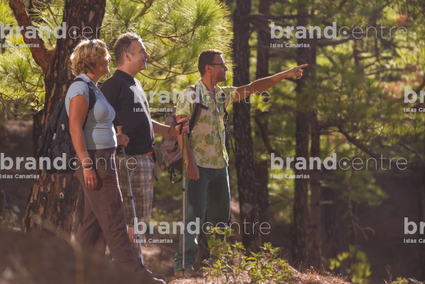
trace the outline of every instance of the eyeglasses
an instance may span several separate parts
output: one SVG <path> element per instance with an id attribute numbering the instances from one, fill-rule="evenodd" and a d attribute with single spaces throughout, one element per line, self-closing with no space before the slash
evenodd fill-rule
<path id="1" fill-rule="evenodd" d="M 227 67 L 226 64 L 227 63 L 210 63 L 205 65 L 220 65 L 221 68 L 223 68 Z"/>

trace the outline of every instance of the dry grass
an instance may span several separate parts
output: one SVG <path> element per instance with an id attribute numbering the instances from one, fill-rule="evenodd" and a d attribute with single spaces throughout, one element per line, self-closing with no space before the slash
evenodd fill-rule
<path id="1" fill-rule="evenodd" d="M 331 275 L 321 275 L 314 271 L 307 272 L 305 273 L 301 273 L 292 267 L 289 267 L 292 272 L 291 280 L 293 284 L 350 284 L 345 279 Z M 197 284 L 228 283 L 224 277 L 216 278 L 218 277 L 213 278 L 209 277 L 208 278 L 190 279 L 166 279 L 171 282 L 168 284 Z M 244 281 L 240 278 L 237 282 L 232 280 L 232 283 L 250 283 L 250 281 Z M 272 284 L 272 281 L 265 281 L 264 284 Z M 249 279 L 247 273 L 245 279 Z"/>
<path id="2" fill-rule="evenodd" d="M 316 272 L 312 271 L 305 273 L 301 273 L 291 267 L 291 269 L 293 272 L 292 279 L 291 279 L 294 284 L 346 284 L 350 283 L 345 280 L 345 279 L 331 275 L 321 275 Z"/>

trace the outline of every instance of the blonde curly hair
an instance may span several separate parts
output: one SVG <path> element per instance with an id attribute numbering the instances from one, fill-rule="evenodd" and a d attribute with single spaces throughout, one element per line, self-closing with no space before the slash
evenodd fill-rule
<path id="1" fill-rule="evenodd" d="M 107 57 L 108 52 L 106 43 L 101 40 L 97 39 L 91 40 L 82 40 L 75 48 L 70 58 L 71 62 L 72 73 L 77 76 L 83 73 L 88 73 L 92 72 L 98 63 L 100 59 Z"/>

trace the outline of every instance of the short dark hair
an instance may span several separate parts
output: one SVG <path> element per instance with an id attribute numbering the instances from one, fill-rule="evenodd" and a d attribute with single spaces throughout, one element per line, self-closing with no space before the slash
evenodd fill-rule
<path id="1" fill-rule="evenodd" d="M 205 70 L 205 66 L 213 62 L 215 55 L 222 55 L 223 53 L 222 51 L 214 49 L 207 49 L 209 50 L 205 50 L 199 54 L 198 61 L 198 69 L 201 74 L 201 77 L 205 75 L 206 71 Z"/>
<path id="2" fill-rule="evenodd" d="M 117 67 L 123 63 L 124 57 L 123 55 L 126 51 L 133 55 L 133 51 L 131 46 L 129 45 L 134 41 L 141 41 L 141 39 L 137 34 L 128 32 L 119 36 L 115 44 L 115 48 L 114 49 Z"/>

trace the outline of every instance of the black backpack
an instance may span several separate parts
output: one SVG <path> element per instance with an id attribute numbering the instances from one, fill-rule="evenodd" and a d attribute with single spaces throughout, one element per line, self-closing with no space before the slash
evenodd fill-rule
<path id="1" fill-rule="evenodd" d="M 76 156 L 76 153 L 72 143 L 71 135 L 69 129 L 69 118 L 66 111 L 65 104 L 65 96 L 58 104 L 52 114 L 43 133 L 39 138 L 38 144 L 39 144 L 39 156 L 46 157 L 50 159 L 50 169 L 44 169 L 50 174 L 72 172 L 76 169 L 76 162 L 71 160 Z M 95 92 L 89 84 L 89 106 L 85 121 L 83 125 L 83 130 L 87 120 L 87 116 L 94 105 L 96 101 Z M 57 158 L 62 158 L 64 154 L 65 156 L 66 165 L 61 165 L 58 162 L 58 168 L 55 168 L 53 161 Z M 73 82 L 84 81 L 82 78 L 76 78 Z"/>

